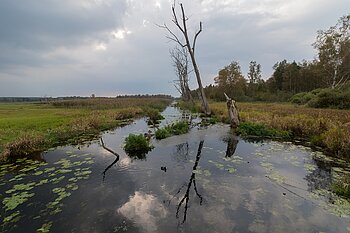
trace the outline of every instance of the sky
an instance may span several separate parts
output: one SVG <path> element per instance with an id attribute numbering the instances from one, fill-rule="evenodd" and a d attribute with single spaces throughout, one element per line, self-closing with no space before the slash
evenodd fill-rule
<path id="1" fill-rule="evenodd" d="M 171 8 L 173 0 L 25 0 L 0 0 L 0 96 L 89 96 L 93 93 L 97 96 L 112 96 L 128 94 L 162 94 L 179 95 L 172 84 L 176 77 L 168 51 L 177 44 L 166 38 L 167 32 L 156 25 L 166 23 L 174 32 L 178 32 L 172 23 Z M 290 61 L 313 60 L 316 56 L 316 52 L 311 45 L 315 40 L 317 30 L 326 29 L 335 24 L 341 16 L 349 13 L 350 7 L 349 0 L 205 0 L 183 0 L 183 4 L 188 18 L 188 26 L 191 39 L 198 28 L 200 20 L 203 24 L 203 30 L 197 39 L 196 56 L 204 85 L 210 85 L 220 69 L 234 61 L 239 61 L 242 71 L 246 75 L 250 61 L 254 60 L 262 65 L 264 80 L 272 75 L 272 67 L 275 63 L 284 59 Z M 189 83 L 192 89 L 198 88 L 193 74 Z"/>

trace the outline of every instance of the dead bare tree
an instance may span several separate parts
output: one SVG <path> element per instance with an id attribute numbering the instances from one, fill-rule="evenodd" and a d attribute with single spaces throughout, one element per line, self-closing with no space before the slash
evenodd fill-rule
<path id="1" fill-rule="evenodd" d="M 226 103 L 227 103 L 228 114 L 229 114 L 231 128 L 235 129 L 239 126 L 240 122 L 240 118 L 238 110 L 234 100 L 230 98 L 224 93 L 225 96 L 227 101 Z"/>
<path id="2" fill-rule="evenodd" d="M 189 101 L 193 99 L 191 93 L 188 82 L 189 80 L 189 72 L 188 67 L 189 69 L 188 51 L 184 48 L 182 47 L 180 48 L 176 46 L 174 49 L 170 50 L 170 56 L 173 62 L 173 65 L 178 79 L 174 81 L 176 89 L 178 90 L 181 95 L 182 99 L 185 101 Z"/>
<path id="3" fill-rule="evenodd" d="M 172 8 L 172 21 L 175 25 L 177 29 L 181 32 L 181 38 L 172 30 L 165 24 L 161 25 L 157 25 L 160 27 L 166 29 L 169 34 L 167 38 L 175 42 L 182 47 L 187 49 L 190 56 L 193 68 L 196 76 L 202 103 L 202 109 L 206 115 L 210 115 L 210 111 L 203 87 L 198 66 L 195 57 L 195 48 L 197 39 L 199 35 L 202 31 L 202 22 L 199 23 L 199 27 L 198 31 L 194 35 L 192 43 L 190 41 L 187 25 L 188 18 L 186 16 L 184 8 L 182 3 L 179 4 L 181 11 L 181 15 L 180 19 L 176 10 L 176 2 L 174 1 Z"/>
<path id="4" fill-rule="evenodd" d="M 103 172 L 102 175 L 103 173 L 103 180 L 104 182 L 105 178 L 107 172 L 112 166 L 118 162 L 120 157 L 119 154 L 118 154 L 109 148 L 106 147 L 102 138 L 101 136 L 100 143 L 101 141 L 101 146 L 106 150 L 116 156 L 115 160 L 108 166 L 106 168 Z"/>

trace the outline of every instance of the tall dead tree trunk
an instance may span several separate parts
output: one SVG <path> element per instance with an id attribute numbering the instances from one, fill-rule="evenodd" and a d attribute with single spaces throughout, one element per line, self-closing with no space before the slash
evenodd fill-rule
<path id="1" fill-rule="evenodd" d="M 169 28 L 166 24 L 158 26 L 165 29 L 169 32 L 170 36 L 167 36 L 167 38 L 178 43 L 181 47 L 185 47 L 188 50 L 195 73 L 197 80 L 198 85 L 201 99 L 202 103 L 202 108 L 203 112 L 207 115 L 211 114 L 204 90 L 202 83 L 198 66 L 195 57 L 195 47 L 197 39 L 199 35 L 202 31 L 202 21 L 199 25 L 199 30 L 195 33 L 192 44 L 191 43 L 189 38 L 187 26 L 186 22 L 188 19 L 186 16 L 183 5 L 184 4 L 180 3 L 181 13 L 181 23 L 179 20 L 175 8 L 175 2 L 172 7 L 172 14 L 173 18 L 172 21 L 175 25 L 180 31 L 182 35 L 182 40 L 171 30 Z"/>
<path id="2" fill-rule="evenodd" d="M 240 120 L 239 113 L 234 100 L 230 98 L 224 93 L 225 96 L 227 101 L 227 107 L 230 120 L 230 124 L 231 128 L 235 129 L 239 126 L 240 122 Z"/>

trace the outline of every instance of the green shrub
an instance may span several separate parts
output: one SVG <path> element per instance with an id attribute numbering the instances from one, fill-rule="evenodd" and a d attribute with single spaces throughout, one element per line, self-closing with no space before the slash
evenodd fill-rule
<path id="1" fill-rule="evenodd" d="M 143 159 L 147 153 L 153 149 L 153 145 L 152 147 L 146 137 L 143 137 L 145 136 L 141 134 L 139 135 L 130 134 L 125 140 L 125 144 L 124 149 L 127 154 L 132 157 L 136 157 L 140 159 Z"/>
<path id="2" fill-rule="evenodd" d="M 290 102 L 294 103 L 295 104 L 303 105 L 308 103 L 311 99 L 315 98 L 316 94 L 313 92 L 301 92 L 303 93 L 299 93 L 291 97 Z"/>
<path id="3" fill-rule="evenodd" d="M 264 125 L 259 123 L 255 123 L 245 122 L 240 124 L 237 130 L 237 133 L 242 136 L 245 137 L 255 136 L 256 137 L 265 137 L 280 138 L 284 138 L 286 139 L 291 137 L 290 133 L 287 131 L 280 130 L 276 129 L 268 128 Z"/>
<path id="4" fill-rule="evenodd" d="M 331 108 L 346 109 L 350 109 L 350 91 L 348 88 L 344 88 L 340 90 L 336 89 L 332 89 L 326 88 L 328 89 L 317 89 L 310 92 L 304 93 L 299 93 L 293 96 L 290 100 L 290 102 L 298 104 L 305 104 L 310 107 L 319 108 Z"/>

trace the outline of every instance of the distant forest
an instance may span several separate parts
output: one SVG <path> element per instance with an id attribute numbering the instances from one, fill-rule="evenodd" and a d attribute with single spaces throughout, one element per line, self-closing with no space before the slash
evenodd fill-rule
<path id="1" fill-rule="evenodd" d="M 142 94 L 134 95 L 118 95 L 115 97 L 96 97 L 94 93 L 89 97 L 76 96 L 58 97 L 0 97 L 0 102 L 49 102 L 53 101 L 70 100 L 81 99 L 102 98 L 109 98 L 107 99 L 116 98 L 164 98 L 168 99 L 173 97 L 172 96 L 163 94 L 159 94 L 151 95 L 147 94 L 141 95 Z"/>

